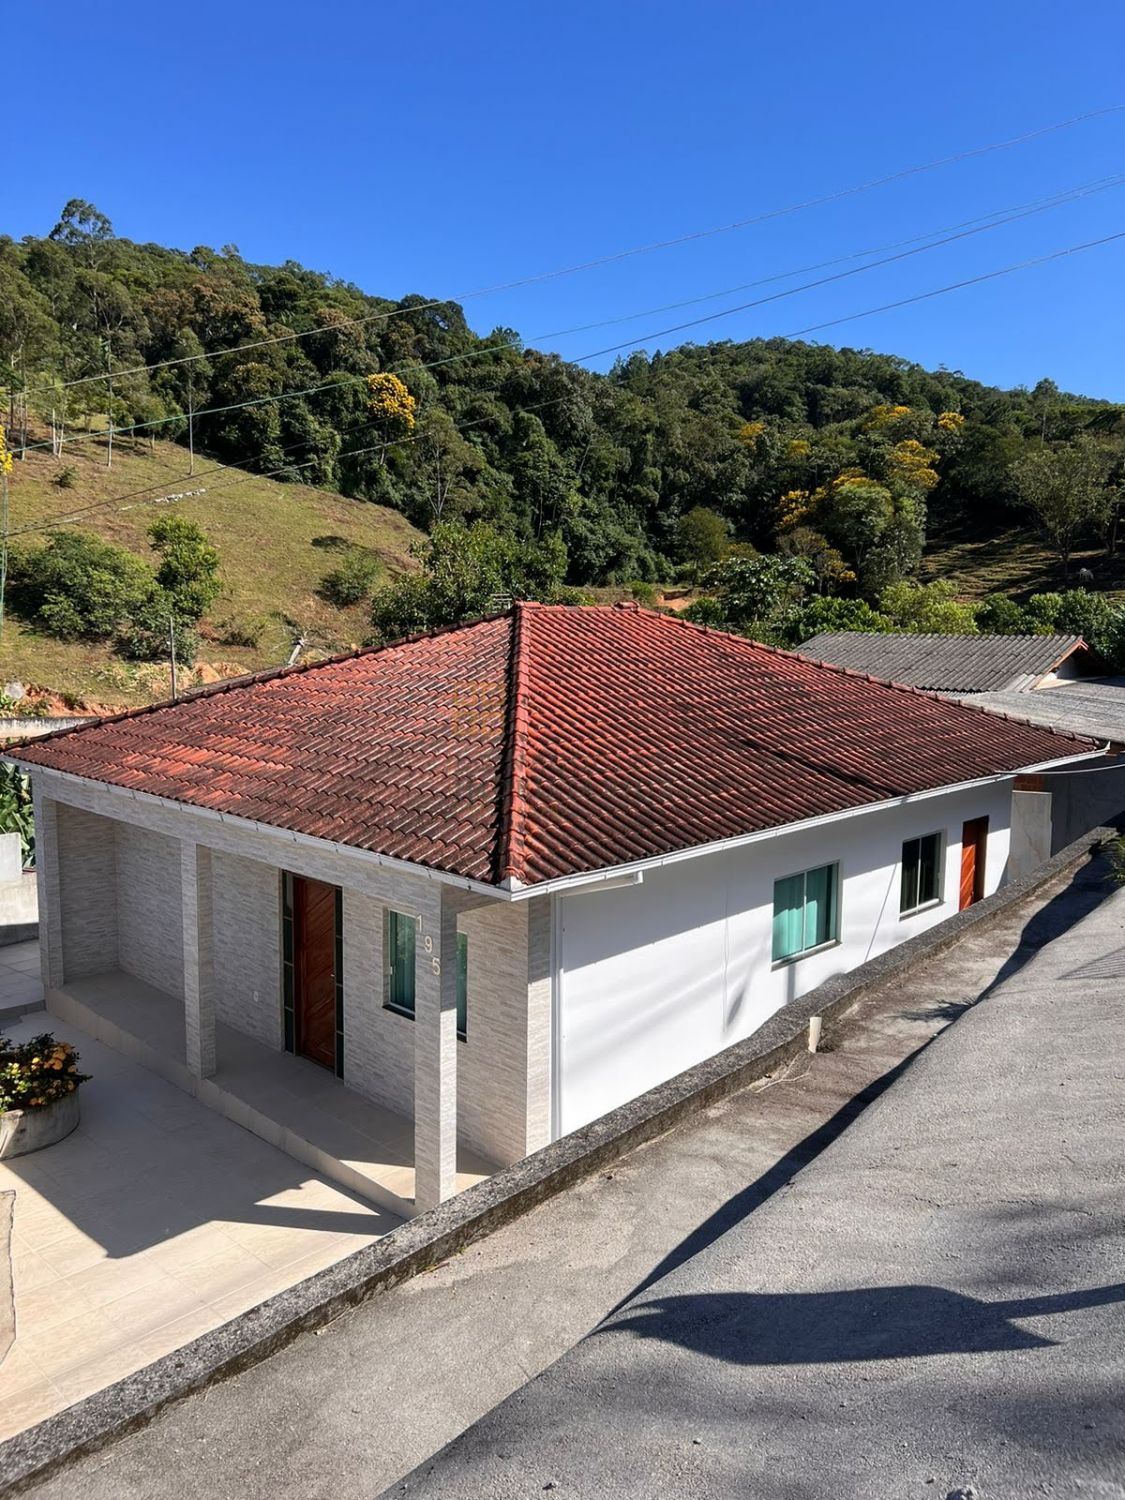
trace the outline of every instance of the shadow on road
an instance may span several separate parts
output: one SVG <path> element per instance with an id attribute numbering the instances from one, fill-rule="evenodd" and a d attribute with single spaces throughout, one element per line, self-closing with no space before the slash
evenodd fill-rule
<path id="1" fill-rule="evenodd" d="M 629 1331 L 641 1338 L 656 1339 L 717 1359 L 748 1366 L 816 1364 L 1024 1350 L 1051 1346 L 1055 1341 L 1020 1328 L 1012 1319 L 1044 1316 L 1125 1301 L 1125 1282 L 1073 1292 L 990 1303 L 928 1284 L 881 1287 L 819 1293 L 704 1293 L 660 1298 L 606 1324 L 592 1336 Z"/>
<path id="2" fill-rule="evenodd" d="M 927 1042 L 916 1052 L 889 1070 L 853 1096 L 827 1121 L 792 1148 L 767 1171 L 733 1196 L 665 1256 L 645 1279 L 614 1307 L 607 1316 L 611 1318 L 650 1287 L 701 1252 L 757 1209 L 776 1192 L 787 1185 L 799 1171 L 829 1146 L 868 1105 L 876 1099 L 907 1070 Z"/>
<path id="3" fill-rule="evenodd" d="M 606 1315 L 611 1319 L 652 1286 L 705 1249 L 757 1209 L 838 1138 L 857 1116 L 901 1077 L 934 1037 L 850 1099 L 837 1113 L 783 1156 L 763 1175 L 736 1194 L 663 1258 L 647 1277 Z M 1080 922 L 1112 894 L 1106 857 L 1097 855 L 1073 874 L 1067 885 L 1031 916 L 1020 933 L 1018 944 L 999 970 L 972 1001 L 946 1001 L 924 1010 L 901 1012 L 907 1019 L 943 1019 L 950 1022 L 987 997 L 1034 958 L 1042 946 Z"/>
<path id="4" fill-rule="evenodd" d="M 1026 966 L 1043 947 L 1084 919 L 1113 894 L 1113 888 L 1109 880 L 1109 865 L 1104 855 L 1096 855 L 1075 873 L 1068 884 L 1030 917 L 1020 935 L 1018 945 L 977 999 L 982 1000 Z"/>

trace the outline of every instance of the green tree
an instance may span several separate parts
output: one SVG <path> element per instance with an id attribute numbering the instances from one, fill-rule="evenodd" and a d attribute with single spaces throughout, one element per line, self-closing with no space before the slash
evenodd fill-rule
<path id="1" fill-rule="evenodd" d="M 925 584 L 902 580 L 885 588 L 879 597 L 879 611 L 890 619 L 897 630 L 913 633 L 971 634 L 977 632 L 974 606 L 956 601 L 954 585 L 944 579 Z"/>
<path id="2" fill-rule="evenodd" d="M 156 574 L 156 583 L 169 599 L 176 614 L 184 620 L 198 621 L 212 605 L 222 589 L 218 576 L 219 556 L 200 526 L 184 517 L 170 514 L 159 518 L 148 529 L 149 542 L 159 558 Z"/>
<path id="3" fill-rule="evenodd" d="M 1055 447 L 1043 446 L 1031 452 L 1016 464 L 1013 474 L 1018 494 L 1033 516 L 1042 534 L 1058 558 L 1065 582 L 1069 580 L 1072 554 L 1079 538 L 1105 524 L 1109 511 L 1109 495 L 1107 489 L 1108 459 L 1092 437 L 1082 436 L 1069 443 Z"/>
<path id="4" fill-rule="evenodd" d="M 752 558 L 731 558 L 713 567 L 703 578 L 704 597 L 689 607 L 683 616 L 698 623 L 718 626 L 781 644 L 788 644 L 802 616 L 802 608 L 816 581 L 815 571 L 804 558 L 771 555 Z"/>
<path id="5" fill-rule="evenodd" d="M 556 600 L 568 598 L 562 586 L 567 564 L 566 550 L 560 538 L 554 534 L 537 543 L 525 542 L 502 534 L 482 521 L 468 527 L 452 521 L 437 525 L 429 538 L 412 549 L 422 566 L 419 573 L 405 575 L 375 592 L 372 608 L 373 639 L 380 644 L 406 635 L 451 625 L 492 612 L 514 599 Z"/>
<path id="6" fill-rule="evenodd" d="M 823 596 L 810 600 L 801 611 L 794 630 L 796 644 L 822 633 L 844 631 L 871 633 L 891 632 L 895 626 L 889 617 L 875 610 L 866 600 Z"/>
<path id="7" fill-rule="evenodd" d="M 730 547 L 729 525 L 719 513 L 706 506 L 695 506 L 680 517 L 677 526 L 677 549 L 680 560 L 695 568 L 701 568 L 722 561 Z"/>

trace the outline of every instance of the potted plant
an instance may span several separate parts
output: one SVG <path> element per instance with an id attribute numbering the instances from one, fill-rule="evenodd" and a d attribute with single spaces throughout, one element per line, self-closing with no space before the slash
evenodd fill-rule
<path id="1" fill-rule="evenodd" d="M 71 1133 L 79 1122 L 78 1088 L 89 1077 L 78 1070 L 78 1055 L 70 1043 L 57 1041 L 51 1033 L 44 1033 L 20 1043 L 0 1037 L 0 1159 L 15 1157 L 55 1143 Z"/>

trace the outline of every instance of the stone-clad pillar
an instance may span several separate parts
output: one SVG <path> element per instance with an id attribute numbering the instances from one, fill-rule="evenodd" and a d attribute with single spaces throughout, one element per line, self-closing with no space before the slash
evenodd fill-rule
<path id="1" fill-rule="evenodd" d="M 42 982 L 46 989 L 61 989 L 64 981 L 62 938 L 62 920 L 58 833 L 58 804 L 54 799 L 41 794 L 33 782 L 33 796 L 36 842 L 36 869 L 40 962 Z"/>
<path id="2" fill-rule="evenodd" d="M 434 885 L 421 911 L 421 921 L 416 934 L 416 969 L 414 1047 L 415 1203 L 419 1212 L 436 1206 L 456 1192 L 457 1100 L 456 1084 L 457 910 L 445 887 Z"/>
<path id="3" fill-rule="evenodd" d="M 190 1072 L 197 1078 L 211 1077 L 216 1070 L 215 980 L 213 950 L 212 866 L 210 849 L 185 840 L 181 842 L 181 867 L 186 1061 Z"/>

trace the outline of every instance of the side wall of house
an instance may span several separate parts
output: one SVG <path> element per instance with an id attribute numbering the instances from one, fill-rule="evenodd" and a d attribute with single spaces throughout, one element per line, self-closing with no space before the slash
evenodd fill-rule
<path id="1" fill-rule="evenodd" d="M 643 884 L 557 898 L 556 1045 L 560 1048 L 557 1133 L 566 1133 L 755 1031 L 778 1009 L 836 973 L 845 972 L 957 911 L 963 821 L 986 815 L 990 818 L 984 891 L 994 891 L 1004 877 L 1009 852 L 1011 785 L 1008 781 L 852 817 L 646 872 Z M 773 885 L 777 879 L 832 863 L 839 863 L 839 941 L 788 963 L 772 962 Z M 902 841 L 940 831 L 945 845 L 941 903 L 905 916 L 899 915 Z"/>

